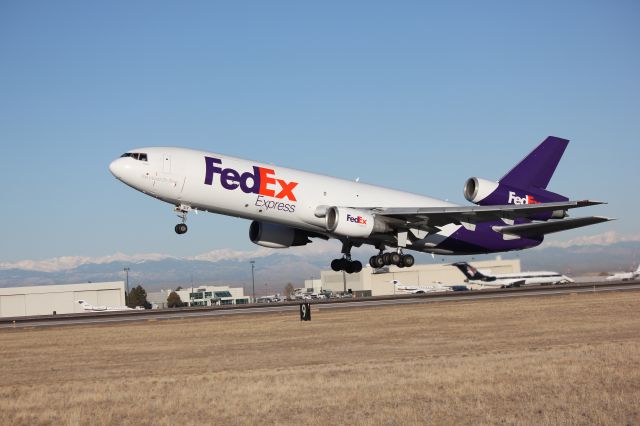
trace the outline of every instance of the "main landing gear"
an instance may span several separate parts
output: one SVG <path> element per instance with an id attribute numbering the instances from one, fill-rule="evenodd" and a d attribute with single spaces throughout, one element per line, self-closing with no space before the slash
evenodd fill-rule
<path id="1" fill-rule="evenodd" d="M 331 267 L 334 272 L 344 271 L 349 274 L 354 273 L 359 273 L 362 269 L 362 262 L 355 260 L 356 261 L 351 260 L 351 254 L 350 252 L 353 244 L 347 241 L 343 241 L 343 245 L 342 249 L 343 257 L 340 259 L 334 259 L 331 263 Z"/>
<path id="2" fill-rule="evenodd" d="M 361 262 L 356 260 L 357 261 L 352 261 L 349 257 L 346 256 L 340 259 L 335 259 L 331 262 L 331 266 L 332 270 L 337 272 L 340 271 L 344 271 L 349 274 L 353 273 L 357 273 L 361 271 L 363 266 Z"/>
<path id="3" fill-rule="evenodd" d="M 402 249 L 398 248 L 396 252 L 390 252 L 384 253 L 384 246 L 382 245 L 377 248 L 380 250 L 379 254 L 370 258 L 369 261 L 370 266 L 375 269 L 390 265 L 395 265 L 401 268 L 414 266 L 415 262 L 415 258 L 409 254 L 403 254 Z M 362 269 L 362 262 L 351 260 L 351 252 L 352 243 L 344 240 L 342 249 L 343 257 L 339 259 L 334 259 L 331 263 L 332 270 L 337 272 L 344 271 L 349 274 L 354 273 L 359 273 Z"/>
<path id="4" fill-rule="evenodd" d="M 406 255 L 402 254 L 402 251 L 383 253 L 382 249 L 379 255 L 373 256 L 369 259 L 369 263 L 372 268 L 379 268 L 390 265 L 395 265 L 401 268 L 406 267 L 410 267 L 414 265 L 415 261 L 414 257 L 409 254 Z"/>
<path id="5" fill-rule="evenodd" d="M 177 234 L 181 235 L 186 233 L 188 229 L 186 223 L 187 213 L 192 209 L 188 206 L 184 205 L 179 205 L 181 206 L 176 206 L 175 211 L 179 215 L 177 216 L 181 219 L 181 223 L 177 224 L 174 229 Z"/>

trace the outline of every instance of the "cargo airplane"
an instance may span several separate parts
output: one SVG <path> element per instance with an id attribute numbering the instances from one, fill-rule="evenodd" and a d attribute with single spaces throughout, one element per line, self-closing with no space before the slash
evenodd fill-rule
<path id="1" fill-rule="evenodd" d="M 464 187 L 464 197 L 475 205 L 462 206 L 421 195 L 197 150 L 172 147 L 149 147 L 130 150 L 110 164 L 109 169 L 116 178 L 134 189 L 172 205 L 181 220 L 175 227 L 175 233 L 187 233 L 186 217 L 190 211 L 204 211 L 252 220 L 249 229 L 250 241 L 262 246 L 276 248 L 307 245 L 311 238 L 336 238 L 342 242 L 342 257 L 331 261 L 331 269 L 353 273 L 362 270 L 362 263 L 351 258 L 351 249 L 364 244 L 374 246 L 378 253 L 369 259 L 370 266 L 377 268 L 393 264 L 403 268 L 413 266 L 415 259 L 406 250 L 448 255 L 461 255 L 521 250 L 539 245 L 547 234 L 608 221 L 609 218 L 596 216 L 568 218 L 567 210 L 603 203 L 589 200 L 574 201 L 546 189 L 554 171 L 569 141 L 550 136 L 497 182 L 474 177 L 468 179 Z"/>

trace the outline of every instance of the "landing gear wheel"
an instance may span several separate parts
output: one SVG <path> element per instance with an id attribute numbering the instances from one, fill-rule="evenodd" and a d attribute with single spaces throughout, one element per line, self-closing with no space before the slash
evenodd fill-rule
<path id="1" fill-rule="evenodd" d="M 358 273 L 362 271 L 363 266 L 361 262 L 359 261 L 355 261 L 351 262 L 353 268 L 353 272 L 356 273 Z"/>
<path id="2" fill-rule="evenodd" d="M 397 253 L 391 253 L 389 254 L 389 258 L 390 264 L 396 265 L 400 265 L 401 261 L 401 256 L 400 254 L 396 252 Z"/>
<path id="3" fill-rule="evenodd" d="M 376 255 L 378 256 L 374 256 L 374 263 L 376 268 L 381 268 L 385 265 L 384 260 L 382 255 Z"/>
<path id="4" fill-rule="evenodd" d="M 175 232 L 180 235 L 186 233 L 188 229 L 187 225 L 183 223 L 179 224 L 178 223 L 175 227 Z"/>
<path id="5" fill-rule="evenodd" d="M 354 266 L 352 262 L 347 262 L 347 263 L 345 266 L 344 271 L 349 274 L 351 274 L 355 272 L 354 270 Z"/>
<path id="6" fill-rule="evenodd" d="M 391 257 L 390 259 L 391 253 L 384 253 L 382 256 L 382 258 L 385 266 L 386 265 L 390 265 L 391 263 Z"/>
<path id="7" fill-rule="evenodd" d="M 415 258 L 411 255 L 403 255 L 401 259 L 401 262 L 404 267 L 409 267 L 413 266 L 415 262 Z"/>
<path id="8" fill-rule="evenodd" d="M 341 267 L 341 260 L 343 259 L 333 259 L 331 263 L 331 269 L 336 272 L 338 272 L 342 270 Z"/>

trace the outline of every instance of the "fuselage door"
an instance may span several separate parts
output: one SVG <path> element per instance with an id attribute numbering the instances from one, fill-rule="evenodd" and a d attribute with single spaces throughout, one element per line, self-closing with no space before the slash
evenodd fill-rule
<path id="1" fill-rule="evenodd" d="M 180 169 L 179 164 L 172 165 L 172 156 L 168 153 L 162 153 L 162 167 L 156 174 L 154 188 L 155 186 L 155 194 L 166 201 L 171 202 L 176 202 L 180 200 L 180 195 L 184 186 L 185 180 L 185 176 L 176 173 L 174 172 Z"/>

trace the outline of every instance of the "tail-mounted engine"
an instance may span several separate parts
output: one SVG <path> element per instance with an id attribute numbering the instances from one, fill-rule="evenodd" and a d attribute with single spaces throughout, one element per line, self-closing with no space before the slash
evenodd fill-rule
<path id="1" fill-rule="evenodd" d="M 497 182 L 487 180 L 480 178 L 472 177 L 467 180 L 464 187 L 464 195 L 467 200 L 475 204 L 484 206 L 514 204 L 514 205 L 533 204 L 568 201 L 567 197 L 539 188 L 528 188 L 524 189 L 514 187 Z M 546 220 L 552 218 L 562 218 L 566 217 L 566 210 L 558 210 L 551 214 L 547 213 L 541 214 L 540 217 L 532 217 L 532 219 Z"/>

